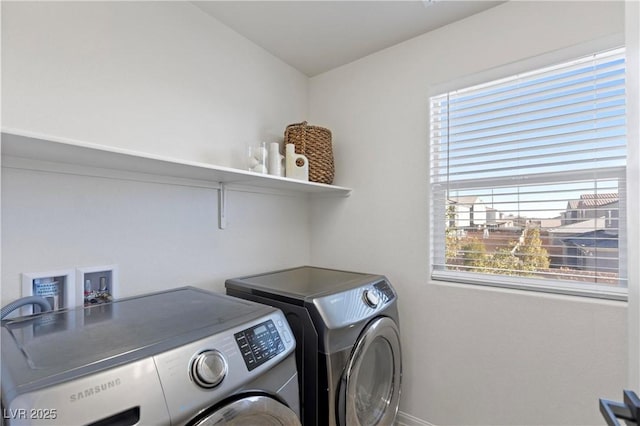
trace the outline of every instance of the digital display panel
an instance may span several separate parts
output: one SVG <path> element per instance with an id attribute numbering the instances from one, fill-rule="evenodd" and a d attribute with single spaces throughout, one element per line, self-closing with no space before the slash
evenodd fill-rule
<path id="1" fill-rule="evenodd" d="M 254 369 L 263 364 L 285 350 L 284 344 L 276 327 L 272 320 L 269 320 L 234 334 L 234 336 L 249 372 Z"/>

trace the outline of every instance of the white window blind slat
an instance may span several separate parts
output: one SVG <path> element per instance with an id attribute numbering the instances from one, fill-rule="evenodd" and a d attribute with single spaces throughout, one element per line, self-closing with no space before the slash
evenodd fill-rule
<path id="1" fill-rule="evenodd" d="M 445 200 L 447 194 L 456 191 L 487 191 L 491 192 L 512 190 L 519 192 L 532 185 L 542 185 L 543 191 L 549 190 L 566 189 L 569 193 L 568 198 L 572 194 L 576 197 L 583 193 L 589 193 L 594 191 L 593 181 L 597 174 L 599 180 L 597 189 L 602 188 L 608 188 L 614 190 L 621 187 L 624 189 L 625 168 L 617 167 L 602 168 L 591 170 L 576 170 L 572 171 L 564 170 L 547 173 L 529 174 L 525 175 L 517 174 L 512 174 L 508 176 L 492 176 L 463 181 L 448 180 L 446 176 L 432 175 L 431 180 L 432 198 L 441 195 Z"/>
<path id="2" fill-rule="evenodd" d="M 512 132 L 498 132 L 464 140 L 455 140 L 443 132 L 439 135 L 433 132 L 432 137 L 448 141 L 444 146 L 435 145 L 433 150 L 445 152 L 455 152 L 467 148 L 481 149 L 506 143 L 519 144 L 525 149 L 530 141 L 541 140 L 576 139 L 576 135 L 589 135 L 593 138 L 616 136 L 625 136 L 626 128 L 623 118 L 619 116 L 612 119 L 586 119 L 579 123 L 561 123 L 542 129 L 535 130 L 514 128 Z M 588 136 L 581 139 L 588 140 Z M 592 121 L 597 121 L 596 125 Z"/>
<path id="3" fill-rule="evenodd" d="M 606 149 L 619 148 L 625 149 L 626 143 L 624 137 L 593 137 L 589 135 L 566 141 L 549 140 L 548 138 L 533 139 L 528 139 L 527 142 L 530 146 L 528 150 L 530 152 L 548 151 L 549 148 L 554 148 L 562 152 L 580 153 L 585 152 L 591 153 L 594 149 L 589 146 L 604 146 Z M 522 152 L 522 143 L 520 141 L 506 143 L 488 144 L 484 145 L 484 150 L 479 150 L 475 147 L 458 149 L 449 151 L 449 157 L 452 162 L 462 160 L 475 159 L 484 157 L 503 156 L 507 157 L 517 155 Z M 595 148 L 596 151 L 600 148 Z"/>
<path id="4" fill-rule="evenodd" d="M 529 95 L 533 93 L 548 93 L 564 86 L 581 87 L 586 81 L 593 87 L 595 79 L 599 85 L 607 84 L 613 76 L 624 76 L 624 59 L 618 55 L 619 51 L 610 51 L 611 56 L 607 56 L 583 58 L 574 64 L 562 64 L 557 68 L 551 67 L 531 73 L 525 73 L 489 83 L 485 85 L 480 85 L 451 92 L 445 94 L 451 100 L 446 104 L 455 110 L 468 109 L 475 106 L 495 103 L 496 99 L 513 99 Z M 433 97 L 433 101 L 437 102 L 441 98 Z"/>
<path id="5" fill-rule="evenodd" d="M 494 97 L 483 102 L 464 106 L 460 105 L 453 107 L 448 103 L 453 101 L 450 96 L 446 102 L 443 98 L 431 103 L 436 112 L 436 118 L 444 118 L 453 120 L 472 121 L 484 115 L 493 116 L 499 116 L 512 111 L 514 107 L 535 109 L 541 105 L 551 105 L 568 101 L 572 99 L 579 99 L 592 94 L 594 90 L 609 96 L 616 94 L 614 89 L 618 87 L 622 77 L 618 75 L 609 75 L 595 87 L 592 81 L 583 81 L 552 87 L 546 87 L 543 91 L 522 93 L 508 97 Z"/>
<path id="6" fill-rule="evenodd" d="M 593 159 L 587 158 L 578 158 L 574 159 L 569 159 L 565 161 L 548 161 L 543 163 L 527 164 L 515 161 L 509 165 L 504 165 L 500 167 L 478 168 L 468 164 L 466 168 L 459 167 L 456 172 L 450 172 L 446 175 L 452 180 L 482 178 L 489 176 L 501 175 L 506 177 L 511 174 L 535 172 L 540 173 L 546 171 L 550 172 L 559 168 L 574 169 L 580 170 L 588 167 L 594 164 Z M 626 156 L 609 157 L 605 160 L 599 161 L 600 165 L 612 166 L 621 161 L 625 160 Z"/>
<path id="7" fill-rule="evenodd" d="M 477 139 L 477 135 L 492 135 L 504 133 L 513 133 L 512 129 L 539 130 L 560 125 L 587 123 L 592 124 L 594 120 L 612 117 L 619 117 L 624 115 L 624 99 L 621 99 L 616 105 L 606 106 L 595 104 L 591 102 L 588 108 L 570 108 L 566 107 L 549 109 L 545 115 L 527 113 L 511 115 L 508 120 L 494 120 L 486 122 L 460 126 L 454 121 L 449 126 L 458 130 L 445 133 L 450 140 L 463 141 Z"/>
<path id="8" fill-rule="evenodd" d="M 564 97 L 558 102 L 551 103 L 546 100 L 530 103 L 525 107 L 521 107 L 515 110 L 512 107 L 500 115 L 495 112 L 482 112 L 476 115 L 464 118 L 466 119 L 446 119 L 455 124 L 455 128 L 460 130 L 460 135 L 467 129 L 478 129 L 493 128 L 500 125 L 509 124 L 510 121 L 519 120 L 523 120 L 529 117 L 539 118 L 540 117 L 551 117 L 570 114 L 576 111 L 581 112 L 593 110 L 594 101 L 592 95 L 576 94 L 568 97 Z M 625 96 L 618 90 L 603 93 L 598 99 L 597 104 L 599 108 L 608 107 L 612 109 L 616 106 L 624 106 Z"/>
<path id="9" fill-rule="evenodd" d="M 528 149 L 525 155 L 518 155 L 523 150 L 515 149 L 505 150 L 499 153 L 494 153 L 467 155 L 453 157 L 449 165 L 454 167 L 468 165 L 479 166 L 484 164 L 495 165 L 505 162 L 511 162 L 515 161 L 525 163 L 534 160 L 549 159 L 551 155 L 547 152 L 549 145 Z M 587 159 L 592 160 L 594 156 L 598 157 L 602 156 L 613 157 L 607 154 L 609 151 L 624 152 L 625 144 L 618 144 L 589 149 L 583 149 L 575 143 L 557 144 L 551 146 L 557 150 L 553 158 L 560 158 L 570 156 L 573 160 L 579 155 L 585 155 Z"/>

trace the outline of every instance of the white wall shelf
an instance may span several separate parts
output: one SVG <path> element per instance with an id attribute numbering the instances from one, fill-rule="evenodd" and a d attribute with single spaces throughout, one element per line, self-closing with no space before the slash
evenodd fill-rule
<path id="1" fill-rule="evenodd" d="M 124 149 L 41 135 L 13 129 L 2 129 L 2 167 L 43 171 L 139 181 L 211 188 L 219 190 L 219 226 L 222 230 L 226 225 L 226 204 L 225 195 L 227 190 L 239 190 L 266 193 L 307 194 L 312 197 L 325 196 L 350 196 L 351 188 L 295 180 L 198 162 L 175 159 L 147 153 L 142 153 Z"/>

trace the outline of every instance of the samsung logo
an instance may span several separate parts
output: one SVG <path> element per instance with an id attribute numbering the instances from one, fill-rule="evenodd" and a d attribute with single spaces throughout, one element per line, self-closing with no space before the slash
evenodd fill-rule
<path id="1" fill-rule="evenodd" d="M 120 378 L 110 381 L 88 388 L 76 393 L 71 394 L 69 397 L 69 401 L 73 403 L 83 399 L 91 397 L 96 395 L 100 393 L 119 386 L 121 382 Z"/>

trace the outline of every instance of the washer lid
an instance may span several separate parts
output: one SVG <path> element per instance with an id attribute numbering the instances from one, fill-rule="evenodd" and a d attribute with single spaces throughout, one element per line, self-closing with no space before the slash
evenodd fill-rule
<path id="1" fill-rule="evenodd" d="M 299 304 L 321 296 L 337 293 L 385 279 L 383 276 L 305 266 L 296 268 L 234 279 L 227 280 L 225 284 L 227 288 L 258 294 L 265 294 L 271 296 L 277 296 L 290 302 Z"/>
<path id="2" fill-rule="evenodd" d="M 16 387 L 29 383 L 31 388 L 34 381 L 42 381 L 42 385 L 68 380 L 75 377 L 151 356 L 205 337 L 217 334 L 242 323 L 272 312 L 272 308 L 227 296 L 189 287 L 169 291 L 120 300 L 106 304 L 41 314 L 2 322 L 2 374 L 11 374 Z"/>

